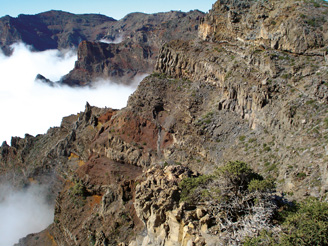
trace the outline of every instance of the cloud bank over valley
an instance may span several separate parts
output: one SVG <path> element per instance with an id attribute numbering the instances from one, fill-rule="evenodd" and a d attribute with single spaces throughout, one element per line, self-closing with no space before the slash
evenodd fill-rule
<path id="1" fill-rule="evenodd" d="M 128 98 L 134 91 L 136 87 L 129 87 L 112 83 L 108 81 L 97 81 L 95 88 L 72 88 L 65 86 L 61 86 L 51 87 L 35 80 L 37 74 L 41 74 L 52 81 L 57 81 L 72 69 L 77 58 L 76 52 L 71 51 L 61 52 L 57 50 L 51 50 L 40 52 L 32 52 L 30 48 L 23 43 L 13 45 L 14 52 L 10 58 L 0 53 L 0 99 L 2 120 L 0 122 L 0 142 L 5 141 L 10 144 L 11 136 L 15 136 L 24 137 L 25 133 L 33 135 L 45 133 L 49 127 L 59 126 L 61 121 L 62 117 L 82 111 L 87 100 L 93 106 L 103 107 L 120 108 L 125 107 Z"/>
<path id="2" fill-rule="evenodd" d="M 18 242 L 19 239 L 30 233 L 41 231 L 51 224 L 53 220 L 54 208 L 45 201 L 45 194 L 44 196 L 45 187 L 42 187 L 35 185 L 23 191 L 14 191 L 8 186 L 2 184 L 0 187 L 0 216 L 1 220 L 0 225 L 0 246 L 10 246 Z"/>

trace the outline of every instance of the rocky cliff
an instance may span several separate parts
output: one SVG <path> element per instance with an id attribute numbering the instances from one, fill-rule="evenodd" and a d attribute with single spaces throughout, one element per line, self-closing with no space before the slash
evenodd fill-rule
<path id="1" fill-rule="evenodd" d="M 143 80 L 134 94 L 130 96 L 127 107 L 120 110 L 98 109 L 87 105 L 84 112 L 64 118 L 61 127 L 50 129 L 47 134 L 23 139 L 14 138 L 10 147 L 5 142 L 1 148 L 1 178 L 27 184 L 33 179 L 44 183 L 51 176 L 56 184 L 51 193 L 55 199 L 55 222 L 38 236 L 37 241 L 34 234 L 20 241 L 21 245 L 59 245 L 241 245 L 249 239 L 267 233 L 263 245 L 270 245 L 269 239 L 281 240 L 290 232 L 279 222 L 279 211 L 284 211 L 292 200 L 302 200 L 309 196 L 326 201 L 327 187 L 328 90 L 327 35 L 327 4 L 323 2 L 277 1 L 231 1 L 219 0 L 201 21 L 198 39 L 170 41 L 161 48 L 155 67 L 155 72 Z M 105 59 L 109 59 L 113 51 L 110 47 L 101 53 L 101 44 L 96 44 L 95 52 Z M 93 48 L 88 48 L 85 54 L 92 53 Z M 90 44 L 83 42 L 81 48 Z"/>
<path id="2" fill-rule="evenodd" d="M 21 42 L 31 45 L 34 50 L 41 51 L 49 49 L 58 49 L 62 50 L 76 48 L 78 53 L 78 60 L 73 70 L 61 79 L 61 83 L 73 86 L 84 86 L 103 79 L 126 84 L 133 84 L 138 77 L 153 72 L 155 64 L 160 47 L 165 43 L 174 39 L 189 40 L 196 38 L 200 20 L 205 14 L 199 11 L 191 11 L 187 13 L 174 11 L 154 14 L 132 13 L 118 21 L 106 16 L 94 14 L 77 15 L 61 11 L 54 10 L 34 15 L 20 15 L 16 18 L 6 16 L 0 19 L 0 45 L 5 54 L 9 55 L 12 51 L 10 46 L 14 43 Z M 42 75 L 38 75 L 38 79 L 50 83 Z"/>
<path id="3" fill-rule="evenodd" d="M 174 39 L 191 40 L 197 37 L 199 23 L 204 14 L 199 11 L 192 11 L 187 13 L 172 11 L 167 13 L 150 14 L 134 13 L 128 15 L 124 18 L 114 23 L 110 28 L 106 29 L 106 35 L 102 38 L 108 42 L 115 42 L 110 44 L 106 43 L 92 42 L 85 41 L 81 43 L 78 48 L 78 59 L 73 70 L 62 79 L 62 83 L 70 85 L 86 85 L 101 79 L 109 79 L 113 81 L 128 84 L 133 84 L 135 79 L 141 75 L 148 74 L 153 72 L 159 50 L 163 44 Z"/>
<path id="4" fill-rule="evenodd" d="M 254 44 L 265 47 L 282 50 L 294 53 L 301 54 L 317 48 L 325 47 L 327 40 L 327 27 L 325 7 L 326 3 L 309 2 L 305 4 L 291 1 L 287 1 L 283 3 L 276 1 L 240 2 L 236 0 L 233 4 L 229 1 L 217 1 L 208 15 L 204 18 L 200 28 L 201 30 L 199 34 L 202 39 L 216 42 L 229 41 L 238 41 L 243 43 Z M 309 6 L 313 12 L 309 16 Z"/>

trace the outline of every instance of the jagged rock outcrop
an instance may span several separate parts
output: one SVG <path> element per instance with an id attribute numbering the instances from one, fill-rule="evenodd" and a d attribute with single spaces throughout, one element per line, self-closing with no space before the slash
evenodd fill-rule
<path id="1" fill-rule="evenodd" d="M 1 154 L 0 158 L 1 170 L 1 174 L 0 179 L 2 183 L 10 183 L 18 188 L 23 188 L 32 183 L 49 184 L 50 189 L 48 194 L 50 203 L 53 203 L 56 196 L 60 189 L 63 182 L 62 177 L 76 170 L 77 164 L 69 161 L 71 156 L 78 156 L 79 160 L 86 161 L 90 154 L 86 148 L 91 142 L 97 132 L 97 117 L 105 112 L 112 110 L 107 109 L 102 109 L 91 107 L 87 103 L 85 111 L 78 116 L 73 115 L 63 118 L 62 122 L 60 127 L 50 128 L 46 134 L 34 137 L 26 133 L 25 138 L 13 137 L 11 141 L 11 147 L 5 141 L 1 147 Z"/>
<path id="2" fill-rule="evenodd" d="M 230 197 L 222 190 L 231 189 L 231 183 L 224 183 L 225 177 L 221 177 L 216 181 L 215 175 L 209 176 L 200 176 L 186 167 L 174 165 L 164 167 L 163 169 L 155 168 L 148 170 L 145 174 L 145 180 L 136 187 L 136 196 L 135 204 L 137 215 L 145 223 L 145 230 L 133 241 L 129 244 L 130 246 L 141 245 L 235 245 L 248 236 L 254 236 L 262 230 L 270 230 L 269 224 L 277 208 L 277 200 L 270 195 L 263 193 L 245 193 L 241 196 L 234 195 Z M 193 182 L 199 182 L 189 195 L 193 198 L 184 201 L 187 190 L 193 186 Z M 257 199 L 257 204 L 253 204 L 253 199 Z M 211 193 L 216 194 L 212 198 Z M 199 198 L 202 202 L 198 202 Z"/>
<path id="3" fill-rule="evenodd" d="M 132 84 L 136 82 L 133 79 L 144 74 L 151 73 L 154 67 L 160 47 L 165 43 L 174 39 L 191 40 L 197 36 L 200 18 L 205 15 L 199 11 L 191 11 L 187 13 L 172 11 L 171 12 L 154 14 L 149 15 L 140 13 L 133 13 L 128 15 L 114 24 L 108 29 L 104 39 L 115 43 L 109 43 L 89 42 L 85 41 L 80 44 L 78 48 L 78 60 L 73 70 L 62 79 L 62 83 L 70 85 L 83 85 L 94 82 L 98 79 L 109 79 L 119 83 Z M 119 43 L 114 41 L 119 39 Z"/>
<path id="4" fill-rule="evenodd" d="M 192 173 L 190 169 L 179 166 L 172 166 L 164 168 L 164 170 L 156 169 L 150 169 L 146 175 L 146 180 L 136 187 L 136 200 L 135 204 L 138 217 L 145 223 L 145 232 L 129 245 L 186 245 L 192 243 L 200 243 L 199 236 L 198 238 L 190 233 L 192 229 L 188 227 L 189 225 L 182 219 L 186 216 L 185 204 L 179 205 L 180 193 L 179 183 L 184 178 L 190 177 Z"/>
<path id="5" fill-rule="evenodd" d="M 325 3 L 320 4 L 315 2 L 303 3 L 299 3 L 296 1 L 240 1 L 220 0 L 215 3 L 211 11 L 203 20 L 200 29 L 199 35 L 202 39 L 217 42 L 227 41 L 232 42 L 238 41 L 243 43 L 256 45 L 300 54 L 307 53 L 311 50 L 325 47 L 328 40 L 328 31 L 327 16 L 323 9 L 326 8 Z"/>

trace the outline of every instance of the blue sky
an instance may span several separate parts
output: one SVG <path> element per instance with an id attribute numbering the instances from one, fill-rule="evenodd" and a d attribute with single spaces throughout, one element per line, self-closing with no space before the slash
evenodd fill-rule
<path id="1" fill-rule="evenodd" d="M 84 13 L 100 13 L 114 18 L 119 19 L 132 12 L 140 12 L 149 13 L 164 12 L 172 10 L 176 10 L 187 11 L 197 9 L 206 12 L 211 9 L 212 5 L 216 0 L 163 0 L 159 1 L 149 0 L 54 0 L 47 1 L 45 0 L 0 0 L 0 16 L 11 15 L 9 16 L 15 17 L 19 14 L 23 13 L 26 14 L 34 14 L 54 9 L 55 10 L 62 10 L 77 14 Z"/>

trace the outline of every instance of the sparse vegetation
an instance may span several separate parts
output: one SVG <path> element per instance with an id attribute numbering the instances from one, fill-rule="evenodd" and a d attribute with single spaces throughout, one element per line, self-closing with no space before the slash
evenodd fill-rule
<path id="1" fill-rule="evenodd" d="M 225 166 L 218 168 L 216 172 L 217 176 L 218 176 L 226 180 L 227 183 L 231 189 L 235 194 L 240 193 L 241 193 L 246 190 L 247 190 L 249 184 L 253 179 L 258 180 L 263 180 L 263 177 L 253 171 L 246 163 L 238 161 L 230 161 L 232 162 L 228 162 Z"/>
<path id="2" fill-rule="evenodd" d="M 160 79 L 164 79 L 167 78 L 167 75 L 161 73 L 157 73 L 155 71 L 152 75 L 152 76 Z"/>
<path id="3" fill-rule="evenodd" d="M 277 245 L 275 244 L 275 240 L 273 234 L 273 233 L 267 230 L 262 230 L 258 236 L 254 237 L 246 237 L 243 243 L 244 246 L 263 246 L 265 245 L 270 246 Z"/>
<path id="4" fill-rule="evenodd" d="M 86 201 L 87 192 L 86 188 L 82 182 L 83 181 L 78 181 L 69 189 L 69 193 L 72 200 L 74 204 L 79 206 L 80 207 L 84 206 L 84 205 Z"/>
<path id="5" fill-rule="evenodd" d="M 284 74 L 283 73 L 282 78 L 287 79 L 289 79 L 293 76 L 290 74 Z"/>
<path id="6" fill-rule="evenodd" d="M 239 139 L 241 142 L 245 141 L 246 137 L 247 136 L 240 136 Z"/>
<path id="7" fill-rule="evenodd" d="M 227 78 L 231 77 L 232 73 L 231 69 L 230 71 L 226 73 L 225 78 L 225 79 L 229 79 Z"/>
<path id="8" fill-rule="evenodd" d="M 296 175 L 298 179 L 304 179 L 307 175 L 303 172 L 301 172 Z"/>
<path id="9" fill-rule="evenodd" d="M 251 180 L 248 186 L 248 190 L 251 192 L 257 191 L 258 192 L 268 192 L 272 191 L 275 187 L 274 180 L 272 179 L 266 179 L 262 180 L 256 179 L 252 179 L 254 180 Z"/>
<path id="10" fill-rule="evenodd" d="M 73 187 L 70 188 L 70 191 L 73 196 L 78 196 L 83 197 L 85 196 L 87 192 L 86 193 L 86 189 L 85 187 L 81 181 L 79 181 L 75 183 Z"/>
<path id="11" fill-rule="evenodd" d="M 233 162 L 228 162 L 225 166 L 217 168 L 214 175 L 203 175 L 196 177 L 189 177 L 182 180 L 179 185 L 181 192 L 181 201 L 186 201 L 192 203 L 196 203 L 210 198 L 219 199 L 227 199 L 223 197 L 230 197 L 229 193 L 235 194 L 240 194 L 246 192 L 269 192 L 275 187 L 273 180 L 266 180 L 260 175 L 254 172 L 246 163 L 238 161 Z M 213 186 L 217 181 L 221 184 L 217 187 Z"/>
<path id="12" fill-rule="evenodd" d="M 326 40 L 323 33 L 311 27 L 326 27 L 318 16 L 324 9 L 314 9 L 321 4 L 316 0 L 305 0 L 313 13 L 307 11 L 303 2 L 291 3 L 281 3 L 284 9 L 274 9 L 280 2 L 262 2 L 254 8 L 253 1 L 247 2 L 251 8 L 238 10 L 238 4 L 229 12 L 216 19 L 222 8 L 212 12 L 216 15 L 201 19 L 204 40 L 168 42 L 164 47 L 169 54 L 158 54 L 156 70 L 168 73 L 153 73 L 143 81 L 138 89 L 130 98 L 127 107 L 119 111 L 109 111 L 93 107 L 91 116 L 102 121 L 103 125 L 98 122 L 99 132 L 91 134 L 92 122 L 79 119 L 71 120 L 52 132 L 53 143 L 48 144 L 48 139 L 39 141 L 46 146 L 35 154 L 45 157 L 36 158 L 37 172 L 25 168 L 25 160 L 31 157 L 24 153 L 15 160 L 23 169 L 18 171 L 26 177 L 47 168 L 55 167 L 58 174 L 65 173 L 66 182 L 60 197 L 69 201 L 57 199 L 62 213 L 56 213 L 56 228 L 67 229 L 75 237 L 91 245 L 106 244 L 104 237 L 116 237 L 120 234 L 130 234 L 119 242 L 129 243 L 132 229 L 139 236 L 144 222 L 148 229 L 159 228 L 158 232 L 169 235 L 167 226 L 171 215 L 177 211 L 176 217 L 188 230 L 188 235 L 199 235 L 201 245 L 201 232 L 212 234 L 208 237 L 230 237 L 232 241 L 223 245 L 239 245 L 244 238 L 244 245 L 328 245 L 328 208 L 325 203 L 312 199 L 293 205 L 287 199 L 305 198 L 305 192 L 325 199 L 323 165 L 328 161 L 327 153 L 328 134 Z M 10 147 L 4 155 L 7 159 L 32 147 L 21 139 L 16 148 Z M 110 48 L 121 47 L 122 59 L 125 46 L 143 38 L 139 35 L 132 36 L 116 47 L 112 45 L 106 46 Z M 82 168 L 75 164 L 81 158 L 87 162 Z M 233 28 L 225 28 L 227 14 Z M 221 162 L 233 158 L 243 160 L 227 162 L 216 168 Z M 169 18 L 177 16 L 182 21 L 182 13 L 171 13 Z M 79 155 L 73 158 L 66 156 L 73 150 Z M 72 210 L 74 221 L 63 210 Z M 257 13 L 253 21 L 251 17 L 253 9 Z M 114 239 L 107 244 L 118 245 Z M 99 200 L 95 200 L 93 194 L 99 194 Z M 206 25 L 211 21 L 216 22 L 214 26 Z M 146 35 L 147 28 L 139 29 Z M 122 224 L 127 220 L 131 220 L 131 224 Z M 284 19 L 291 22 L 284 26 Z M 164 40 L 170 34 L 163 33 Z M 218 37 L 212 36 L 216 29 Z M 74 205 L 84 203 L 82 208 Z M 74 131 L 74 137 L 70 136 L 70 131 Z M 184 76 L 194 81 L 180 78 Z M 178 29 L 184 30 L 181 24 Z"/>
<path id="13" fill-rule="evenodd" d="M 250 138 L 248 141 L 248 143 L 253 143 L 257 141 L 257 139 L 255 138 Z"/>
<path id="14" fill-rule="evenodd" d="M 181 196 L 180 200 L 183 201 L 191 202 L 197 201 L 201 199 L 199 192 L 196 192 L 197 188 L 199 190 L 200 188 L 208 183 L 212 177 L 213 176 L 205 175 L 200 175 L 202 176 L 186 178 L 182 180 L 179 184 L 179 186 L 181 190 Z"/>
<path id="15" fill-rule="evenodd" d="M 320 201 L 315 198 L 309 198 L 302 202 L 290 205 L 285 209 L 278 213 L 277 218 L 281 223 L 282 231 L 278 234 L 274 235 L 272 232 L 262 231 L 259 236 L 251 238 L 246 238 L 243 245 L 252 245 L 256 246 L 263 245 L 280 245 L 289 246 L 298 245 L 302 246 L 313 245 L 328 245 L 328 203 Z"/>
<path id="16" fill-rule="evenodd" d="M 311 99 L 311 100 L 306 101 L 306 105 L 311 105 L 315 103 L 315 100 Z"/>
<path id="17" fill-rule="evenodd" d="M 328 117 L 324 119 L 324 126 L 327 130 L 328 127 Z"/>

